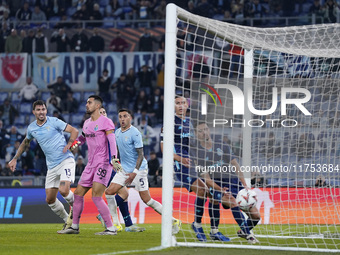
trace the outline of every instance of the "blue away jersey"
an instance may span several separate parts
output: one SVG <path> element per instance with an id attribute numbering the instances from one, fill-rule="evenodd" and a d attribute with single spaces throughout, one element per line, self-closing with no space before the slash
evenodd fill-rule
<path id="1" fill-rule="evenodd" d="M 29 125 L 27 129 L 27 133 L 26 138 L 30 140 L 35 138 L 41 147 L 46 157 L 46 162 L 48 169 L 52 169 L 58 165 L 64 160 L 71 157 L 74 158 L 73 154 L 69 150 L 65 153 L 63 153 L 63 148 L 67 145 L 63 132 L 68 124 L 62 121 L 57 118 L 47 116 L 46 122 L 41 126 L 38 125 L 36 120 Z"/>
<path id="2" fill-rule="evenodd" d="M 142 136 L 139 130 L 132 125 L 127 131 L 122 132 L 120 128 L 115 131 L 116 143 L 118 147 L 120 159 L 121 164 L 123 169 L 128 173 L 132 173 L 136 166 L 138 155 L 136 148 L 143 148 Z M 140 170 L 147 170 L 147 162 L 144 157 L 141 165 Z"/>

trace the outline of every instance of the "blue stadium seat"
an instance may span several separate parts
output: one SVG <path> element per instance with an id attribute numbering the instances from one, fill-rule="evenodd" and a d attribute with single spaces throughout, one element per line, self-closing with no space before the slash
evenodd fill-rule
<path id="1" fill-rule="evenodd" d="M 76 113 L 72 115 L 72 125 L 75 127 L 79 127 L 83 119 L 84 115 L 83 113 Z"/>
<path id="2" fill-rule="evenodd" d="M 69 18 L 70 17 L 78 10 L 74 7 L 69 7 L 68 9 L 67 7 L 66 14 Z"/>
<path id="3" fill-rule="evenodd" d="M 107 7 L 105 6 L 109 5 L 109 0 L 100 0 L 99 3 L 100 6 L 103 7 Z"/>
<path id="4" fill-rule="evenodd" d="M 6 98 L 8 98 L 9 95 L 8 92 L 0 92 L 0 104 L 2 104 Z"/>
<path id="5" fill-rule="evenodd" d="M 45 101 L 46 103 L 46 101 L 50 96 L 50 92 L 42 92 L 41 95 L 41 100 Z"/>
<path id="6" fill-rule="evenodd" d="M 28 124 L 29 124 L 35 121 L 36 119 L 35 115 L 31 114 L 28 116 Z"/>
<path id="7" fill-rule="evenodd" d="M 73 98 L 74 98 L 79 102 L 81 102 L 82 98 L 82 93 L 80 92 L 74 92 L 73 94 Z"/>
<path id="8" fill-rule="evenodd" d="M 19 98 L 19 92 L 12 92 L 11 95 L 11 102 L 14 104 L 18 103 L 22 100 Z"/>
<path id="9" fill-rule="evenodd" d="M 27 118 L 27 114 L 25 114 L 21 113 L 17 118 L 16 116 L 14 123 L 13 122 L 14 126 L 16 126 L 18 128 L 22 127 L 27 125 L 27 121 L 26 123 Z"/>
<path id="10" fill-rule="evenodd" d="M 50 29 L 53 29 L 61 19 L 59 16 L 54 16 L 49 18 Z"/>
<path id="11" fill-rule="evenodd" d="M 66 114 L 62 114 L 62 116 L 64 119 L 66 123 L 71 123 L 71 114 L 65 113 Z"/>
<path id="12" fill-rule="evenodd" d="M 20 104 L 19 112 L 22 114 L 28 114 L 32 113 L 32 104 L 30 103 L 24 103 Z"/>
<path id="13" fill-rule="evenodd" d="M 83 100 L 86 102 L 89 96 L 96 94 L 96 92 L 94 91 L 87 91 L 85 92 L 84 92 L 83 96 Z"/>
<path id="14" fill-rule="evenodd" d="M 115 19 L 112 17 L 104 17 L 103 22 L 104 20 L 103 25 L 102 27 L 105 28 L 110 28 L 114 27 L 115 22 L 114 24 Z"/>
<path id="15" fill-rule="evenodd" d="M 108 113 L 108 114 L 112 114 L 117 112 L 117 104 L 113 103 L 109 103 L 108 105 L 107 103 L 106 110 Z"/>

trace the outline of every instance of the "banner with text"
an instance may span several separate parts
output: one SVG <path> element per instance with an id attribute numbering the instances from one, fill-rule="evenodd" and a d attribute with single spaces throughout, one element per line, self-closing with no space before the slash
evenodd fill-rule
<path id="1" fill-rule="evenodd" d="M 143 52 L 133 53 L 135 52 L 119 53 L 105 52 L 103 53 L 61 53 L 33 54 L 33 71 L 34 82 L 39 88 L 44 89 L 50 84 L 55 83 L 58 76 L 62 76 L 65 82 L 75 90 L 97 90 L 98 87 L 97 82 L 98 78 L 102 75 L 102 70 L 107 69 L 113 82 L 123 73 L 127 74 L 130 68 L 133 68 L 136 73 L 140 71 L 140 69 L 143 65 L 147 65 L 154 70 L 155 70 L 160 58 L 164 58 L 164 53 L 155 52 Z"/>

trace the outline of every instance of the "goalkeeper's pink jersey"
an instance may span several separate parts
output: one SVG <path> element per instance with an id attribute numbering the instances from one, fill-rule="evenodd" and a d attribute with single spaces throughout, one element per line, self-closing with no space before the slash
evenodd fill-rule
<path id="1" fill-rule="evenodd" d="M 116 129 L 111 119 L 108 118 L 101 115 L 96 121 L 92 121 L 91 118 L 87 119 L 84 124 L 83 129 L 87 143 L 88 147 L 88 162 L 87 167 L 96 167 L 103 164 L 109 164 L 110 156 L 107 136 L 106 131 L 112 130 Z"/>

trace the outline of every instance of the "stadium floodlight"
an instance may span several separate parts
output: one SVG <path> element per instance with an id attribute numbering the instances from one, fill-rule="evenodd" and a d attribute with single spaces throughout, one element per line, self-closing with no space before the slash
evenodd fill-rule
<path id="1" fill-rule="evenodd" d="M 162 247 L 170 246 L 244 248 L 329 252 L 340 252 L 340 206 L 340 96 L 340 24 L 329 24 L 267 28 L 251 27 L 214 20 L 189 13 L 173 4 L 167 5 L 165 65 L 165 102 L 163 144 L 163 192 Z M 261 215 L 261 222 L 252 230 L 260 244 L 250 245 L 236 234 L 239 229 L 229 210 L 220 208 L 220 232 L 231 238 L 230 242 L 209 241 L 210 223 L 207 201 L 202 223 L 208 242 L 199 241 L 190 226 L 194 219 L 195 194 L 188 192 L 183 186 L 174 190 L 173 186 L 182 186 L 174 176 L 173 147 L 182 145 L 174 143 L 174 100 L 177 93 L 187 98 L 189 107 L 188 115 L 192 123 L 192 140 L 197 140 L 194 127 L 203 120 L 208 125 L 213 141 L 221 146 L 228 143 L 239 164 L 248 184 L 257 194 L 257 206 Z M 171 215 L 182 221 L 182 230 L 173 237 L 171 233 Z M 225 171 L 229 173 L 233 171 L 228 162 L 222 162 L 220 166 L 207 172 Z M 193 170 L 202 167 L 196 165 L 202 159 L 191 155 L 191 166 Z"/>

